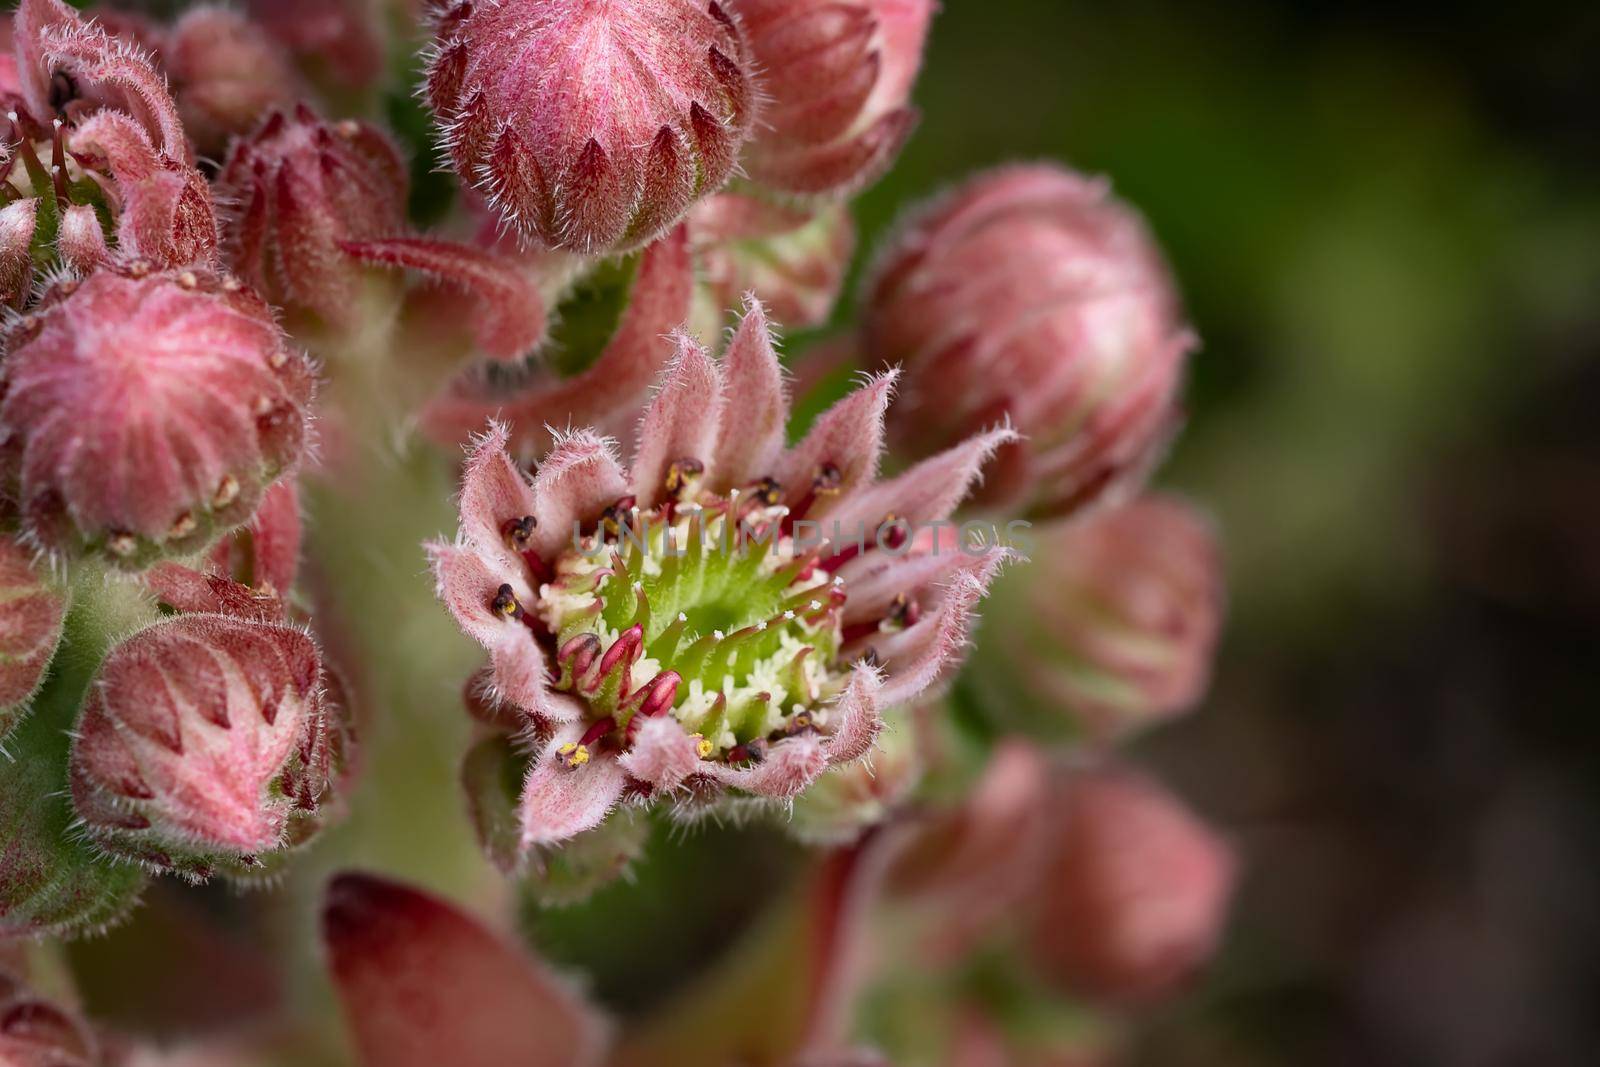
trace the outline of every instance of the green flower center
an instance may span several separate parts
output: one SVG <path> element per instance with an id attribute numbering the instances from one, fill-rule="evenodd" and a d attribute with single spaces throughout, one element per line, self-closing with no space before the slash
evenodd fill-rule
<path id="1" fill-rule="evenodd" d="M 635 716 L 671 714 L 700 741 L 701 757 L 738 762 L 760 758 L 765 744 L 821 724 L 819 708 L 839 692 L 846 676 L 835 664 L 840 647 L 844 586 L 810 554 L 799 555 L 785 526 L 786 510 L 760 488 L 641 510 L 623 501 L 554 562 L 550 579 L 542 585 L 534 615 L 553 646 L 558 689 L 581 697 L 590 708 L 591 734 L 566 754 L 573 760 L 587 759 L 589 745 L 612 734 L 625 743 Z"/>

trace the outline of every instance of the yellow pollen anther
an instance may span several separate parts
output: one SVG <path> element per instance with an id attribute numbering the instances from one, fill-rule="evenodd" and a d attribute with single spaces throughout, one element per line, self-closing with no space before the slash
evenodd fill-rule
<path id="1" fill-rule="evenodd" d="M 584 765 L 590 760 L 590 752 L 586 745 L 573 742 L 564 743 L 558 750 L 557 756 L 566 767 L 575 769 Z"/>
<path id="2" fill-rule="evenodd" d="M 695 742 L 697 755 L 701 759 L 706 759 L 710 757 L 714 750 L 714 746 L 710 740 L 697 733 L 690 736 Z"/>

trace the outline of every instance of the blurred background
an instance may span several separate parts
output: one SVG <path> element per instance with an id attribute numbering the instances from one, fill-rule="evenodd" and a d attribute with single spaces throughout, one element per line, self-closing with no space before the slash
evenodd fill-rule
<path id="1" fill-rule="evenodd" d="M 1111 176 L 1119 193 L 1143 209 L 1171 256 L 1205 347 L 1192 366 L 1190 424 L 1160 480 L 1216 512 L 1228 542 L 1231 618 L 1215 686 L 1199 713 L 1140 744 L 1134 758 L 1154 767 L 1241 846 L 1247 864 L 1226 950 L 1192 995 L 1145 1021 L 1136 1059 L 1153 1064 L 1527 1065 L 1590 1062 L 1600 1034 L 1600 809 L 1600 97 L 1600 6 L 1378 3 L 1078 3 L 1059 0 L 946 0 L 917 97 L 926 118 L 896 170 L 858 203 L 867 247 L 900 207 L 974 168 L 1013 158 L 1054 158 Z"/>

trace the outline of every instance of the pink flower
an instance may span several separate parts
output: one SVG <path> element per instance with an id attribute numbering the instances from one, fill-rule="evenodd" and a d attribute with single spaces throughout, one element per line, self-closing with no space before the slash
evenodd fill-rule
<path id="1" fill-rule="evenodd" d="M 66 594 L 50 580 L 35 553 L 10 536 L 0 536 L 0 743 L 43 680 L 59 642 L 66 605 Z"/>
<path id="2" fill-rule="evenodd" d="M 1107 743 L 1189 710 L 1204 694 L 1221 625 L 1225 596 L 1220 548 L 1212 524 L 1180 499 L 1147 495 L 1132 503 L 1038 530 L 1031 565 L 995 591 L 1004 609 L 995 612 L 973 675 L 988 704 L 1005 724 L 1053 739 L 1079 731 L 1098 743 Z"/>
<path id="3" fill-rule="evenodd" d="M 752 181 L 779 192 L 806 196 L 848 194 L 858 190 L 886 172 L 915 125 L 917 115 L 908 103 L 921 62 L 929 24 L 937 7 L 935 0 L 732 0 L 731 6 L 747 36 L 766 100 L 758 129 L 742 159 Z"/>
<path id="4" fill-rule="evenodd" d="M 162 552 L 192 552 L 207 545 L 218 533 L 248 520 L 266 486 L 298 461 L 304 446 L 312 375 L 303 356 L 289 348 L 266 305 L 232 278 L 199 271 L 159 272 L 137 263 L 60 285 L 31 314 L 12 325 L 5 338 L 0 417 L 0 471 L 13 482 L 28 533 L 51 548 L 98 550 L 123 566 L 143 566 Z"/>
<path id="5" fill-rule="evenodd" d="M 271 620 L 270 608 L 252 612 L 183 614 L 140 631 L 113 648 L 100 668 L 78 722 L 71 757 L 72 801 L 88 833 L 106 850 L 199 880 L 218 872 L 246 874 L 260 867 L 264 857 L 301 842 L 317 825 L 317 813 L 331 786 L 341 726 L 324 700 L 321 653 L 313 639 L 299 629 Z M 217 588 L 220 610 L 233 609 L 225 584 Z"/>
<path id="6" fill-rule="evenodd" d="M 719 328 L 726 308 L 736 308 L 745 294 L 753 292 L 765 304 L 775 321 L 798 330 L 824 324 L 834 309 L 855 249 L 855 229 L 848 208 L 841 203 L 823 205 L 815 211 L 776 205 L 750 195 L 724 192 L 700 201 L 691 212 L 689 229 L 710 318 Z"/>
<path id="7" fill-rule="evenodd" d="M 189 9 L 173 27 L 163 52 L 163 62 L 170 77 L 186 131 L 201 151 L 218 155 L 226 151 L 230 137 L 250 132 L 270 110 L 291 104 L 296 96 L 297 77 L 284 54 L 259 26 L 240 13 L 222 7 L 202 6 Z"/>
<path id="8" fill-rule="evenodd" d="M 236 270 L 275 303 L 293 311 L 307 311 L 340 328 L 359 327 L 369 313 L 361 298 L 364 277 L 371 268 L 414 270 L 466 296 L 473 304 L 474 331 L 482 349 L 503 360 L 521 356 L 538 343 L 545 326 L 543 301 L 534 279 L 502 255 L 457 243 L 410 236 L 405 210 L 409 182 L 405 162 L 385 134 L 360 121 L 323 122 L 304 104 L 272 114 L 251 136 L 236 141 L 218 181 L 219 198 L 237 205 L 228 225 L 230 261 Z"/>
<path id="9" fill-rule="evenodd" d="M 735 22 L 715 0 L 504 0 L 491 4 L 463 0 L 446 5 L 436 24 L 437 48 L 426 86 L 457 171 L 495 206 L 507 226 L 548 246 L 597 255 L 643 246 L 672 227 L 696 199 L 719 189 L 730 174 L 751 125 L 754 96 L 744 44 Z"/>
<path id="10" fill-rule="evenodd" d="M 1027 438 L 1000 459 L 986 503 L 1028 505 L 1039 515 L 1068 514 L 1097 499 L 1115 498 L 1138 487 L 1175 430 L 1183 365 L 1195 339 L 1183 323 L 1171 278 L 1141 219 L 1109 194 L 1107 185 L 1052 165 L 1005 167 L 980 176 L 914 214 L 880 257 L 866 291 L 866 356 L 901 365 L 906 375 L 905 398 L 892 428 L 899 442 L 916 452 L 937 448 L 1005 415 Z"/>
<path id="11" fill-rule="evenodd" d="M 753 303 L 720 363 L 685 336 L 643 415 L 630 470 L 619 464 L 610 441 L 586 429 L 562 434 L 530 482 L 505 452 L 506 430 L 497 427 L 473 446 L 463 484 L 460 533 L 455 543 L 430 546 L 440 594 L 464 630 L 491 651 L 495 696 L 521 709 L 540 744 L 525 783 L 520 812 L 523 849 L 555 844 L 596 825 L 623 799 L 672 796 L 703 804 L 726 792 L 784 800 L 799 794 L 828 767 L 858 760 L 872 748 L 882 706 L 910 701 L 941 679 L 966 642 L 973 609 L 1008 552 L 1000 547 L 963 550 L 929 533 L 955 509 L 994 450 L 1014 439 L 1006 429 L 981 435 L 886 482 L 875 481 L 893 374 L 874 378 L 822 416 L 801 443 L 785 448 L 788 401 L 762 308 Z"/>
<path id="12" fill-rule="evenodd" d="M 1235 882 L 1236 862 L 1232 849 L 1175 798 L 1152 781 L 1125 771 L 1107 770 L 1073 775 L 1060 786 L 1055 802 L 1059 822 L 1053 847 L 1048 852 L 1027 942 L 1038 965 L 1061 983 L 1100 998 L 1122 1001 L 1148 1001 L 1174 992 L 1216 950 Z"/>

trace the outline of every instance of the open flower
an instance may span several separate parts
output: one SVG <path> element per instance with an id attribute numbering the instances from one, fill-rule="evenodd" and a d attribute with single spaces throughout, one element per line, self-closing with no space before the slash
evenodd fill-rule
<path id="1" fill-rule="evenodd" d="M 912 699 L 938 681 L 965 644 L 971 615 L 1008 550 L 957 545 L 937 529 L 966 494 L 993 450 L 1013 439 L 1008 429 L 982 434 L 886 482 L 875 481 L 893 373 L 874 378 L 823 415 L 799 445 L 784 448 L 788 403 L 763 311 L 752 304 L 720 363 L 685 336 L 643 415 L 630 471 L 619 464 L 610 441 L 584 429 L 562 435 L 530 483 L 505 452 L 506 431 L 497 427 L 474 445 L 465 473 L 458 540 L 430 546 L 441 596 L 465 631 L 490 650 L 497 698 L 522 710 L 539 745 L 524 787 L 520 810 L 522 848 L 555 844 L 596 825 L 623 799 L 673 796 L 704 802 L 730 790 L 756 797 L 792 799 L 829 767 L 866 756 L 880 725 L 880 707 Z"/>
<path id="2" fill-rule="evenodd" d="M 463 1 L 445 5 L 437 23 L 437 49 L 426 87 L 457 171 L 498 209 L 509 228 L 549 246 L 595 255 L 643 246 L 672 226 L 696 199 L 717 190 L 727 180 L 752 124 L 754 94 L 742 35 L 719 3 L 690 0 L 503 0 L 493 4 Z"/>

